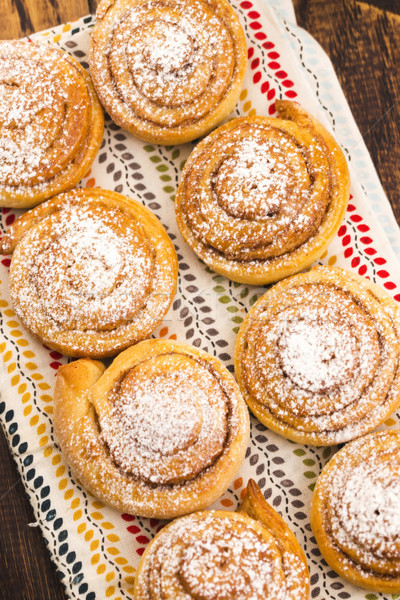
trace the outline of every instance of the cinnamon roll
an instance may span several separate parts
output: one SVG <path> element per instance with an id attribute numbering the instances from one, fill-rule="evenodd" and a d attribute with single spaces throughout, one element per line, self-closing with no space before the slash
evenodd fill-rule
<path id="1" fill-rule="evenodd" d="M 382 431 L 365 436 L 348 444 L 337 453 L 324 468 L 317 481 L 313 496 L 311 511 L 311 525 L 322 555 L 331 567 L 343 577 L 355 585 L 378 592 L 393 594 L 400 594 L 400 431 Z"/>
<path id="2" fill-rule="evenodd" d="M 70 356 L 104 357 L 112 355 L 132 344 L 149 336 L 164 318 L 175 294 L 178 268 L 175 250 L 163 226 L 149 210 L 137 202 L 115 192 L 98 189 L 76 189 L 54 198 L 26 213 L 12 225 L 0 244 L 0 253 L 7 254 L 13 252 L 10 270 L 10 292 L 15 311 L 27 329 L 47 346 Z"/>
<path id="3" fill-rule="evenodd" d="M 315 267 L 306 273 L 293 276 L 277 284 L 261 297 L 248 314 L 239 331 L 235 348 L 235 373 L 245 399 L 250 409 L 263 424 L 287 438 L 302 443 L 320 445 L 331 445 L 345 442 L 369 432 L 380 424 L 398 407 L 400 400 L 399 340 L 400 336 L 399 311 L 395 302 L 386 292 L 368 280 L 339 268 Z"/>
<path id="4" fill-rule="evenodd" d="M 151 542 L 143 555 L 136 574 L 134 598 L 138 600 L 160 600 L 166 598 L 177 600 L 239 600 L 307 600 L 309 596 L 309 574 L 304 554 L 295 537 L 281 517 L 267 504 L 260 490 L 254 481 L 250 479 L 243 503 L 237 512 L 207 511 L 196 513 L 177 519 L 162 529 Z"/>
<path id="5" fill-rule="evenodd" d="M 91 37 L 90 68 L 94 84 L 103 106 L 117 124 L 141 139 L 161 144 L 178 144 L 190 141 L 205 134 L 219 124 L 233 109 L 238 99 L 246 70 L 247 54 L 245 37 L 238 18 L 226 0 L 158 0 L 154 2 L 147 0 L 102 0 L 97 9 L 97 23 Z"/>
<path id="6" fill-rule="evenodd" d="M 248 411 L 234 379 L 220 361 L 204 352 L 179 342 L 154 340 L 142 341 L 120 354 L 106 370 L 102 363 L 88 359 L 82 359 L 61 367 L 58 371 L 55 392 L 54 424 L 63 453 L 74 474 L 98 498 L 118 510 L 145 517 L 170 518 L 206 507 L 222 495 L 236 474 L 243 460 L 249 437 L 249 422 Z"/>
<path id="7" fill-rule="evenodd" d="M 337 143 L 321 124 L 298 105 L 288 101 L 278 100 L 275 104 L 280 118 L 258 116 L 235 119 L 215 130 L 194 149 L 185 165 L 176 198 L 176 215 L 179 228 L 187 243 L 210 268 L 234 281 L 251 284 L 264 284 L 274 282 L 303 269 L 320 257 L 336 233 L 344 215 L 349 197 L 349 174 L 344 156 Z"/>
<path id="8" fill-rule="evenodd" d="M 74 187 L 88 171 L 100 147 L 103 138 L 104 116 L 89 76 L 76 59 L 58 49 L 22 40 L 0 41 L 0 206 L 17 207 L 31 207 L 55 195 Z"/>

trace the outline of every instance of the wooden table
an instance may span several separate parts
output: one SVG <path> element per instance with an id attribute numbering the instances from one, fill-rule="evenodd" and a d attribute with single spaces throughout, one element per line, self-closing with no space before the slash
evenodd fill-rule
<path id="1" fill-rule="evenodd" d="M 310 32 L 320 43 L 331 58 L 355 118 L 363 135 L 399 223 L 400 217 L 400 1 L 395 0 L 294 0 L 298 23 Z M 64 600 L 65 596 L 50 559 L 39 529 L 27 526 L 34 521 L 33 514 L 9 451 L 4 437 L 0 434 L 0 600 Z M 95 10 L 96 0 L 0 0 L 0 39 L 18 37 L 74 19 Z"/>

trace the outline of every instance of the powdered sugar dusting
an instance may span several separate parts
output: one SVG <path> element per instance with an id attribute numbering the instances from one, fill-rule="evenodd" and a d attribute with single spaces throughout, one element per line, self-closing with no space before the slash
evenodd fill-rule
<path id="1" fill-rule="evenodd" d="M 31 331 L 48 344 L 60 344 L 64 353 L 77 352 L 85 355 L 100 356 L 104 353 L 110 354 L 148 335 L 157 325 L 168 308 L 175 288 L 174 263 L 175 257 L 174 250 L 163 230 L 153 225 L 148 234 L 144 217 L 136 218 L 134 205 L 125 206 L 125 198 L 118 196 L 122 205 L 107 201 L 111 193 L 98 190 L 88 193 L 79 190 L 70 192 L 47 216 L 37 222 L 33 221 L 32 226 L 19 242 L 13 256 L 10 273 L 10 291 L 16 312 Z"/>
<path id="2" fill-rule="evenodd" d="M 321 476 L 316 492 L 321 503 L 320 508 L 324 531 L 323 535 L 328 536 L 334 549 L 339 555 L 344 569 L 356 570 L 365 580 L 366 587 L 371 576 L 391 579 L 400 576 L 400 453 L 399 432 L 387 431 L 370 434 L 357 440 L 340 451 L 333 462 L 328 464 Z"/>
<path id="3" fill-rule="evenodd" d="M 235 146 L 232 153 L 219 165 L 218 170 L 212 175 L 212 184 L 220 206 L 226 211 L 236 217 L 252 219 L 267 219 L 272 217 L 282 210 L 285 198 L 289 192 L 289 185 L 290 175 L 287 170 L 283 171 L 283 162 L 270 142 L 259 139 L 246 139 Z"/>
<path id="4" fill-rule="evenodd" d="M 159 518 L 171 518 L 204 508 L 217 499 L 226 489 L 238 470 L 247 446 L 249 425 L 246 407 L 233 378 L 219 362 L 204 352 L 183 344 L 163 340 L 147 340 L 130 348 L 120 355 L 93 386 L 81 393 L 76 393 L 72 409 L 65 418 L 58 417 L 57 428 L 64 453 L 75 474 L 95 496 L 121 511 L 136 515 Z M 71 371 L 76 372 L 73 365 L 85 376 L 87 364 L 85 360 L 71 364 Z M 59 407 L 66 407 L 60 399 Z M 64 373 L 68 379 L 68 366 Z"/>
<path id="5" fill-rule="evenodd" d="M 287 600 L 290 596 L 282 565 L 282 558 L 277 546 L 270 536 L 264 537 L 257 523 L 252 526 L 250 522 L 239 519 L 232 520 L 210 513 L 195 514 L 178 520 L 157 536 L 147 557 L 139 579 L 137 593 L 140 600 L 152 598 L 161 588 L 165 594 L 172 593 L 176 600 L 193 598 L 204 600 L 236 600 L 241 597 L 250 600 Z"/>
<path id="6" fill-rule="evenodd" d="M 130 104 L 143 103 L 144 99 L 157 103 L 166 108 L 179 107 L 185 113 L 186 119 L 193 111 L 193 107 L 187 107 L 188 103 L 192 103 L 207 91 L 212 75 L 213 52 L 221 55 L 223 50 L 224 33 L 219 37 L 214 35 L 212 49 L 210 45 L 210 35 L 213 27 L 221 28 L 219 21 L 216 17 L 212 17 L 208 27 L 200 20 L 199 3 L 193 10 L 190 6 L 178 21 L 176 15 L 162 14 L 160 20 L 152 21 L 141 27 L 141 35 L 135 38 L 114 33 L 114 42 L 123 45 L 111 50 L 110 62 L 114 67 L 113 75 L 124 83 L 120 87 L 125 98 Z M 139 15 L 131 12 L 129 19 L 129 31 L 139 28 Z M 121 67 L 125 60 L 125 52 L 127 64 L 132 74 L 132 79 L 124 81 Z M 171 120 L 167 125 L 174 126 L 173 115 L 171 109 L 168 114 Z M 128 23 L 124 23 L 124 27 L 128 27 Z M 125 49 L 123 42 L 127 44 Z M 147 118 L 151 118 L 150 113 Z"/>
<path id="7" fill-rule="evenodd" d="M 300 412 L 315 416 L 341 409 L 360 397 L 364 389 L 376 371 L 379 358 L 379 341 L 371 321 L 356 306 L 351 298 L 330 287 L 326 290 L 318 286 L 298 287 L 299 299 L 283 309 L 261 329 L 261 335 L 275 356 L 274 364 L 283 374 L 283 385 L 282 394 L 293 395 L 303 405 L 304 392 L 307 396 L 307 407 L 299 406 Z M 262 370 L 264 380 L 268 378 L 268 359 L 260 353 L 258 365 Z M 327 405 L 322 396 L 331 394 L 332 402 Z M 301 297 L 305 298 L 307 302 L 301 302 Z"/>
<path id="8" fill-rule="evenodd" d="M 181 373 L 155 377 L 150 381 L 139 382 L 135 388 L 122 392 L 115 404 L 112 415 L 115 420 L 118 415 L 118 421 L 126 433 L 124 443 L 117 443 L 115 437 L 110 439 L 110 446 L 119 464 L 129 469 L 128 456 L 136 454 L 136 446 L 146 451 L 153 450 L 157 453 L 169 456 L 181 449 L 189 446 L 198 436 L 201 425 L 202 412 L 196 397 L 193 399 L 193 387 L 185 385 L 188 373 Z M 132 396 L 137 401 L 132 403 Z M 163 427 L 159 428 L 162 421 Z M 204 398 L 198 399 L 204 402 Z"/>
<path id="9" fill-rule="evenodd" d="M 333 490 L 337 490 L 330 499 L 332 510 L 332 533 L 339 547 L 346 539 L 359 550 L 363 548 L 381 558 L 388 557 L 397 557 L 400 561 L 400 449 L 397 449 L 397 464 L 393 464 L 393 456 L 389 457 L 390 464 L 379 461 L 376 465 L 370 463 L 374 460 L 374 455 L 370 456 L 369 460 L 358 465 L 345 474 L 336 475 L 332 483 Z"/>
<path id="10" fill-rule="evenodd" d="M 281 121 L 258 117 L 233 121 L 228 126 L 216 131 L 204 141 L 200 150 L 195 151 L 186 165 L 179 193 L 179 211 L 197 242 L 202 243 L 202 251 L 207 259 L 224 257 L 229 261 L 239 261 L 245 270 L 247 263 L 250 270 L 257 261 L 267 261 L 278 256 L 283 256 L 300 247 L 314 236 L 326 217 L 330 199 L 330 183 L 328 161 L 323 143 L 316 137 L 309 140 L 310 145 L 306 150 L 302 139 L 298 140 L 291 129 L 286 130 Z"/>
<path id="11" fill-rule="evenodd" d="M 237 428 L 237 411 L 235 399 L 229 395 L 219 377 L 207 363 L 184 354 L 170 353 L 141 362 L 129 371 L 110 396 L 111 409 L 105 414 L 99 414 L 102 436 L 116 464 L 134 477 L 156 484 L 168 484 L 186 482 L 196 477 L 215 462 L 221 456 Z"/>
<path id="12" fill-rule="evenodd" d="M 324 392 L 333 391 L 335 387 L 349 381 L 356 367 L 356 358 L 357 342 L 347 329 L 335 327 L 333 323 L 323 319 L 331 315 L 325 309 L 322 315 L 308 314 L 293 322 L 284 319 L 280 320 L 281 328 L 278 334 L 278 341 L 277 346 L 280 352 L 281 367 L 286 376 L 298 387 L 313 392 Z"/>
<path id="13" fill-rule="evenodd" d="M 45 176 L 40 177 L 40 169 L 43 163 L 44 168 L 48 167 L 50 162 L 47 153 L 62 125 L 60 119 L 64 104 L 68 97 L 66 92 L 51 73 L 59 56 L 58 53 L 41 52 L 46 61 L 43 65 L 36 61 L 30 61 L 27 57 L 15 56 L 15 47 L 11 42 L 1 43 L 0 50 L 0 124 L 1 128 L 0 145 L 0 180 L 3 184 L 16 185 L 20 182 L 29 182 L 39 177 L 39 181 L 45 180 Z"/>
<path id="14" fill-rule="evenodd" d="M 371 306 L 362 291 L 344 289 L 334 282 L 335 271 L 332 271 L 332 283 L 295 284 L 295 278 L 270 305 L 268 292 L 263 305 L 259 305 L 255 318 L 249 319 L 242 364 L 243 383 L 249 394 L 271 417 L 271 423 L 292 429 L 294 436 L 304 431 L 311 444 L 314 439 L 330 443 L 346 441 L 378 425 L 391 411 L 397 396 L 391 396 L 392 385 L 396 390 L 399 364 L 397 333 L 383 307 Z M 329 267 L 326 271 L 329 278 Z"/>
<path id="15" fill-rule="evenodd" d="M 109 330 L 122 321 L 132 318 L 144 303 L 150 288 L 153 262 L 148 243 L 134 223 L 125 223 L 126 231 L 124 237 L 112 223 L 124 217 L 119 211 L 111 208 L 107 215 L 102 214 L 102 206 L 93 202 L 85 206 L 67 203 L 55 218 L 47 218 L 23 240 L 26 262 L 13 265 L 10 283 L 11 291 L 17 312 L 21 312 L 30 328 L 37 330 L 40 326 L 41 315 L 45 315 L 52 328 L 76 329 L 81 330 L 90 329 Z"/>
<path id="16" fill-rule="evenodd" d="M 53 184 L 62 186 L 49 193 L 47 197 L 74 185 L 73 179 L 64 182 L 66 169 L 75 168 L 71 172 L 73 178 L 77 171 L 78 182 L 81 176 L 79 170 L 81 162 L 87 154 L 96 150 L 92 148 L 94 130 L 91 123 L 93 106 L 87 82 L 71 58 L 48 46 L 14 40 L 0 42 L 0 191 L 12 200 L 12 193 L 41 193 Z M 95 135 L 100 145 L 100 114 Z M 63 185 L 57 178 L 63 176 Z"/>
<path id="17" fill-rule="evenodd" d="M 165 129 L 177 128 L 195 123 L 214 111 L 235 86 L 238 77 L 242 77 L 242 65 L 245 56 L 237 56 L 239 52 L 235 32 L 239 27 L 234 14 L 230 15 L 216 3 L 199 0 L 180 0 L 172 2 L 168 0 L 138 2 L 127 11 L 124 5 L 115 3 L 112 14 L 99 19 L 93 37 L 91 56 L 91 66 L 94 82 L 103 103 L 116 120 L 123 119 L 127 124 L 147 128 L 151 123 Z"/>

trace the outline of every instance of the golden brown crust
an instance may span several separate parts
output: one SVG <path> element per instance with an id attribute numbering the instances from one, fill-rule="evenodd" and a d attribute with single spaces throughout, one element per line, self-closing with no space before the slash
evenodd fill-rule
<path id="1" fill-rule="evenodd" d="M 101 102 L 114 121 L 140 139 L 161 144 L 180 144 L 200 137 L 218 125 L 233 109 L 238 99 L 246 69 L 247 53 L 245 37 L 237 16 L 226 0 L 157 0 L 156 4 L 146 0 L 103 0 L 96 11 L 97 23 L 91 37 L 90 62 L 91 74 Z"/>
<path id="2" fill-rule="evenodd" d="M 122 352 L 105 371 L 101 364 L 85 358 L 59 368 L 56 382 L 54 424 L 62 451 L 73 472 L 92 493 L 118 510 L 147 517 L 170 518 L 206 507 L 222 495 L 236 474 L 244 457 L 249 437 L 248 411 L 234 379 L 220 362 L 203 351 L 173 341 L 147 340 Z"/>
<path id="3" fill-rule="evenodd" d="M 240 506 L 238 507 L 237 512 L 246 514 L 253 519 L 261 523 L 274 537 L 281 551 L 284 567 L 288 574 L 287 578 L 288 596 L 298 600 L 307 600 L 309 593 L 309 575 L 306 557 L 297 539 L 284 520 L 266 501 L 260 489 L 253 479 L 250 479 L 247 486 L 245 495 Z M 290 572 L 291 568 L 295 568 L 295 577 Z M 296 557 L 295 562 L 292 557 Z"/>
<path id="4" fill-rule="evenodd" d="M 215 600 L 219 598 L 234 600 L 245 597 L 249 600 L 307 600 L 309 596 L 309 574 L 304 554 L 294 536 L 284 521 L 267 503 L 255 482 L 250 480 L 244 501 L 237 513 L 217 511 L 195 513 L 174 521 L 159 532 L 146 549 L 136 573 L 134 600 L 159 600 L 167 596 L 177 600 L 193 598 L 205 600 Z"/>
<path id="5" fill-rule="evenodd" d="M 20 40 L 0 41 L 0 85 L 4 90 L 1 102 L 0 148 L 2 157 L 0 168 L 0 206 L 11 206 L 16 208 L 31 207 L 55 195 L 74 187 L 88 171 L 100 147 L 103 138 L 104 116 L 90 77 L 75 58 L 60 50 L 35 43 Z"/>
<path id="6" fill-rule="evenodd" d="M 275 285 L 262 296 L 248 314 L 239 331 L 235 348 L 235 374 L 244 397 L 250 409 L 263 424 L 293 441 L 318 445 L 331 445 L 345 442 L 369 432 L 383 422 L 397 407 L 400 401 L 400 319 L 397 305 L 386 292 L 367 280 L 342 269 L 329 267 L 315 267 L 306 273 L 293 276 Z"/>
<path id="7" fill-rule="evenodd" d="M 400 594 L 400 431 L 384 431 L 370 434 L 348 444 L 337 453 L 324 468 L 317 481 L 313 496 L 311 510 L 311 525 L 322 555 L 330 566 L 343 577 L 355 585 L 378 592 L 393 594 Z"/>
<path id="8" fill-rule="evenodd" d="M 97 189 L 77 189 L 58 196 L 27 212 L 12 225 L 0 243 L 0 253 L 14 252 L 10 270 L 10 293 L 16 312 L 30 332 L 50 347 L 70 356 L 86 356 L 97 358 L 114 355 L 122 349 L 149 336 L 164 318 L 175 295 L 178 265 L 174 247 L 162 225 L 149 210 L 137 202 L 113 191 Z"/>
<path id="9" fill-rule="evenodd" d="M 343 218 L 349 197 L 350 180 L 345 158 L 337 143 L 321 124 L 297 104 L 280 100 L 275 103 L 280 118 L 258 116 L 235 119 L 217 129 L 196 146 L 185 165 L 176 198 L 176 213 L 178 226 L 185 240 L 200 258 L 213 270 L 235 281 L 252 284 L 264 284 L 274 282 L 303 269 L 320 257 L 336 233 Z"/>

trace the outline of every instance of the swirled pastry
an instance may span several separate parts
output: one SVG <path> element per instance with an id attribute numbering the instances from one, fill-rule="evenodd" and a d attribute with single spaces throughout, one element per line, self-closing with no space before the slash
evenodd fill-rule
<path id="1" fill-rule="evenodd" d="M 331 445 L 348 441 L 369 432 L 383 422 L 397 407 L 400 401 L 399 341 L 400 335 L 399 311 L 394 300 L 379 287 L 365 279 L 339 268 L 315 267 L 306 273 L 293 276 L 277 284 L 261 297 L 248 314 L 239 331 L 235 349 L 235 373 L 245 399 L 250 409 L 263 424 L 287 438 L 302 443 L 320 445 Z"/>
<path id="2" fill-rule="evenodd" d="M 311 510 L 311 525 L 322 555 L 331 567 L 343 577 L 358 586 L 379 592 L 394 594 L 400 594 L 400 431 L 382 431 L 365 436 L 346 445 L 327 464 L 319 477 L 314 491 Z"/>
<path id="3" fill-rule="evenodd" d="M 165 230 L 157 218 L 146 208 L 137 202 L 115 192 L 98 189 L 76 189 L 54 198 L 26 213 L 14 223 L 0 243 L 0 253 L 13 253 L 10 271 L 10 292 L 15 310 L 27 329 L 48 346 L 70 356 L 104 357 L 112 355 L 132 344 L 149 336 L 163 319 L 175 294 L 178 268 L 175 250 Z"/>
<path id="4" fill-rule="evenodd" d="M 337 231 L 344 215 L 349 197 L 349 174 L 344 155 L 335 141 L 319 122 L 308 114 L 297 104 L 279 99 L 275 104 L 280 118 L 258 116 L 235 119 L 217 129 L 196 146 L 185 165 L 176 198 L 176 215 L 179 228 L 187 243 L 202 260 L 215 271 L 235 281 L 252 284 L 264 284 L 276 281 L 301 270 L 319 258 Z"/>
<path id="5" fill-rule="evenodd" d="M 281 517 L 267 504 L 260 490 L 254 481 L 250 479 L 244 501 L 238 512 L 206 511 L 188 515 L 174 521 L 162 529 L 151 542 L 143 555 L 136 575 L 134 600 L 159 600 L 168 598 L 172 600 L 242 600 L 307 600 L 309 596 L 309 574 L 304 554 L 295 537 Z"/>
<path id="6" fill-rule="evenodd" d="M 104 116 L 89 76 L 76 59 L 60 50 L 28 41 L 13 40 L 0 42 L 0 206 L 31 207 L 55 195 L 74 187 L 88 171 L 100 147 L 103 138 Z"/>
<path id="7" fill-rule="evenodd" d="M 245 37 L 237 16 L 226 0 L 158 0 L 154 2 L 147 0 L 102 0 L 97 10 L 97 23 L 91 37 L 90 64 L 92 78 L 101 102 L 114 121 L 140 139 L 163 144 L 177 144 L 187 142 L 205 134 L 220 123 L 233 109 L 238 99 L 246 69 L 247 55 Z"/>
<path id="8" fill-rule="evenodd" d="M 59 368 L 56 382 L 54 423 L 64 456 L 74 473 L 91 492 L 106 503 L 122 511 L 147 517 L 170 518 L 208 506 L 224 492 L 236 474 L 243 460 L 249 437 L 249 422 L 248 411 L 234 379 L 220 361 L 204 352 L 180 343 L 153 339 L 141 342 L 120 354 L 106 371 L 102 363 L 85 358 Z"/>

